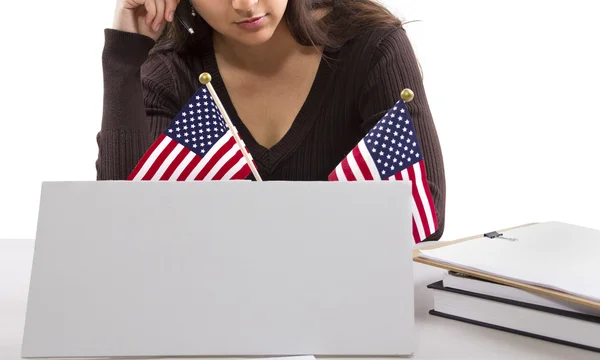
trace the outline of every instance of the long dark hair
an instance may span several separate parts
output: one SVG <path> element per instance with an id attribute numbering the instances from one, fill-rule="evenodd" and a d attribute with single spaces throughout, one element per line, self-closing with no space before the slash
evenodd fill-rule
<path id="1" fill-rule="evenodd" d="M 396 28 L 402 26 L 402 22 L 385 7 L 375 0 L 288 0 L 288 4 L 282 21 L 286 21 L 292 35 L 298 43 L 307 46 L 322 46 L 328 49 L 336 49 L 366 30 L 376 27 L 385 27 Z M 212 30 L 208 24 L 198 16 L 190 17 L 195 31 L 194 35 L 190 35 L 184 27 L 177 21 L 169 23 L 160 37 L 154 50 L 171 49 L 182 52 L 186 52 L 197 47 L 202 38 L 209 35 Z M 320 18 L 315 17 L 314 10 L 323 9 L 327 11 L 326 15 Z M 189 0 L 182 0 L 178 6 L 190 7 Z"/>

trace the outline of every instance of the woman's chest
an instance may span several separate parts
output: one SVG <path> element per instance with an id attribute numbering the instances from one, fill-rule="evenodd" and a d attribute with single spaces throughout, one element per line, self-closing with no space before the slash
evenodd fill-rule
<path id="1" fill-rule="evenodd" d="M 307 100 L 310 89 L 310 85 L 299 83 L 293 84 L 282 84 L 278 83 L 264 84 L 264 88 L 252 90 L 232 88 L 230 92 L 233 104 L 239 119 L 249 131 L 256 142 L 266 148 L 270 148 L 279 143 L 296 121 L 301 110 L 307 111 Z"/>
<path id="2" fill-rule="evenodd" d="M 314 113 L 310 100 L 317 69 L 318 64 L 306 64 L 313 68 L 300 72 L 288 71 L 284 73 L 266 77 L 241 75 L 231 72 L 223 71 L 222 75 L 233 107 L 239 120 L 252 135 L 254 141 L 266 148 L 270 148 L 279 143 L 298 118 L 301 111 L 310 111 Z"/>
<path id="3" fill-rule="evenodd" d="M 266 148 L 255 142 L 249 141 L 249 150 L 263 179 L 268 180 L 308 181 L 327 180 L 327 177 L 360 140 L 364 135 L 360 125 L 359 115 L 353 111 L 351 105 L 341 104 L 335 108 L 323 106 L 309 118 L 300 116 L 298 122 L 294 123 L 279 142 L 270 148 Z M 242 132 L 246 139 L 250 136 Z"/>

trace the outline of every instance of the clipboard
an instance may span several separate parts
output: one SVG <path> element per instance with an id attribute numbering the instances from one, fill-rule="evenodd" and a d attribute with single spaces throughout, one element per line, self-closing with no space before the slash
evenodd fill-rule
<path id="1" fill-rule="evenodd" d="M 484 237 L 484 234 L 480 234 L 451 241 L 437 243 L 417 249 L 413 249 L 413 261 L 419 263 L 472 276 L 478 278 L 532 292 L 557 298 L 569 302 L 575 303 L 593 308 L 600 309 L 600 302 L 594 301 L 563 292 L 543 287 L 528 284 L 473 270 L 438 262 L 427 258 L 421 257 L 421 250 L 429 250 L 448 246 Z M 534 225 L 539 223 L 529 223 L 500 230 L 498 232 L 503 232 L 528 226 Z"/>

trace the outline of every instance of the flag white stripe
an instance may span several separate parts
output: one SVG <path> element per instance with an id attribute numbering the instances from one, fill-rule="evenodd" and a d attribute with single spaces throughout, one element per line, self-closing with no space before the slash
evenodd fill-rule
<path id="1" fill-rule="evenodd" d="M 340 165 L 337 166 L 335 170 L 338 180 L 339 181 L 347 181 L 347 179 L 342 168 L 341 162 Z"/>
<path id="2" fill-rule="evenodd" d="M 419 234 L 419 238 L 421 239 L 425 238 L 425 232 L 422 221 L 415 198 L 412 195 L 413 211 L 413 215 Z M 405 179 L 409 180 L 410 176 L 407 169 L 405 169 L 401 171 L 402 178 Z M 414 181 L 416 180 L 412 180 L 410 181 Z"/>
<path id="3" fill-rule="evenodd" d="M 375 163 L 374 162 L 372 157 L 364 141 L 362 141 L 358 143 L 359 150 L 368 168 L 370 173 L 374 180 L 380 180 L 382 179 Z"/>
<path id="4" fill-rule="evenodd" d="M 172 180 L 177 180 L 181 174 L 186 168 L 191 161 L 197 156 L 196 154 L 190 151 L 188 153 L 174 171 L 170 178 Z M 189 179 L 185 179 L 186 181 Z"/>
<path id="5" fill-rule="evenodd" d="M 230 179 L 239 171 L 245 166 L 247 165 L 247 163 L 244 157 L 241 157 L 235 165 L 224 175 L 223 179 Z M 236 147 L 237 149 L 237 144 Z"/>
<path id="6" fill-rule="evenodd" d="M 434 230 L 434 226 L 432 210 L 429 203 L 424 187 L 423 181 L 425 181 L 422 176 L 420 167 L 418 163 L 413 166 L 415 173 L 416 184 L 421 204 L 422 204 L 425 212 L 427 222 L 429 226 L 429 229 Z"/>
<path id="7" fill-rule="evenodd" d="M 240 151 L 239 147 L 238 146 L 236 142 L 231 149 L 230 149 L 222 156 L 205 177 L 206 180 L 212 180 L 217 173 L 224 167 L 229 160 L 235 156 L 238 151 Z M 245 161 L 243 157 L 241 158 Z"/>
<path id="8" fill-rule="evenodd" d="M 222 136 L 211 148 L 208 152 L 191 172 L 188 176 L 186 180 L 194 180 L 196 176 L 197 176 L 210 160 L 214 156 L 215 156 L 218 151 L 232 136 L 230 132 L 227 132 L 226 135 Z"/>
<path id="9" fill-rule="evenodd" d="M 350 168 L 351 173 L 355 176 L 356 180 L 365 180 L 365 179 L 359 167 L 353 154 L 350 154 L 347 159 L 348 159 L 348 164 Z"/>
<path id="10" fill-rule="evenodd" d="M 416 223 L 418 234 L 419 232 L 419 239 L 421 240 L 425 238 L 425 230 L 423 226 L 416 202 L 415 198 L 413 196 L 412 198 L 413 208 L 413 212 L 414 222 Z"/>
<path id="11" fill-rule="evenodd" d="M 168 156 L 166 157 L 164 161 L 156 172 L 152 178 L 152 180 L 159 180 L 164 173 L 173 162 L 179 153 L 185 149 L 186 148 L 182 145 L 178 143 Z"/>
<path id="12" fill-rule="evenodd" d="M 133 180 L 141 180 L 146 174 L 152 166 L 156 160 L 172 140 L 168 137 L 164 137 L 164 139 L 160 143 L 154 150 L 150 155 L 147 160 L 137 174 Z"/>

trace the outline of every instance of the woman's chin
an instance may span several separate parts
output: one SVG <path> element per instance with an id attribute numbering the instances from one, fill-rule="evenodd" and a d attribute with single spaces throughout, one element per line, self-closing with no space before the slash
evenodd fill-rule
<path id="1" fill-rule="evenodd" d="M 267 31 L 266 29 L 263 31 L 257 32 L 250 34 L 237 34 L 228 37 L 231 39 L 240 44 L 247 46 L 258 46 L 263 44 L 269 41 L 273 35 L 272 31 Z"/>

